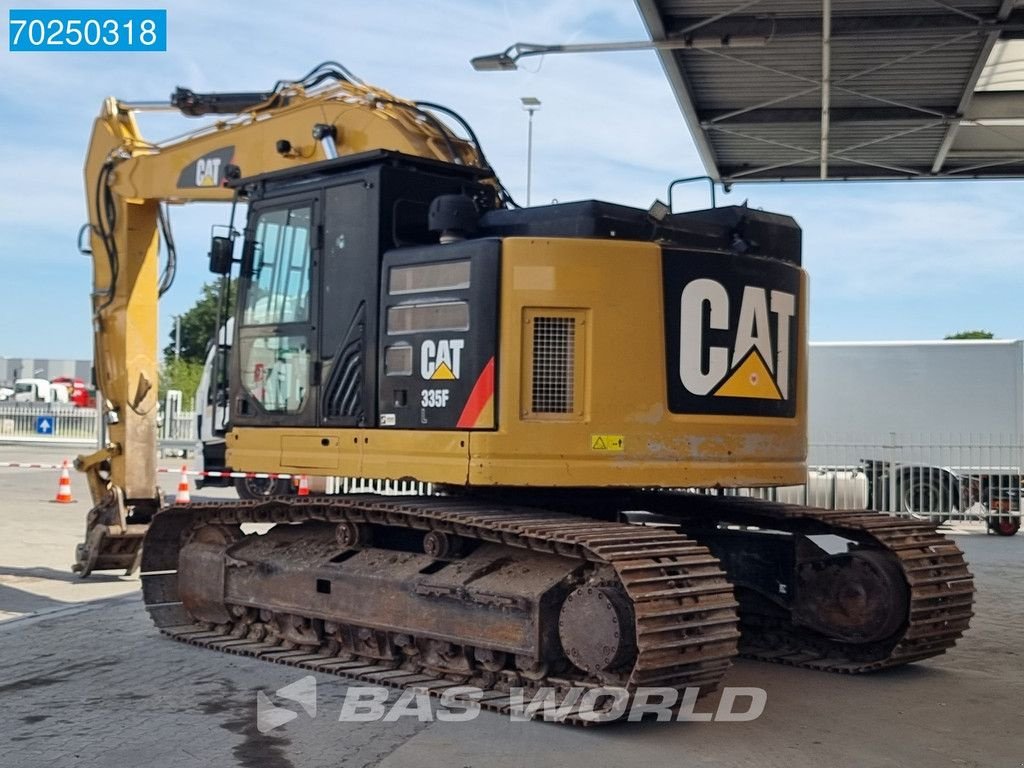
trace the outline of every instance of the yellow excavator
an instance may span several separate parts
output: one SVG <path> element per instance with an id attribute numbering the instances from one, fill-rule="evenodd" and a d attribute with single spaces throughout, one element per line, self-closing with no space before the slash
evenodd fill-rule
<path id="1" fill-rule="evenodd" d="M 141 138 L 134 113 L 151 105 L 108 100 L 96 122 L 85 170 L 94 276 L 95 365 L 110 434 L 105 448 L 76 462 L 87 474 L 94 504 L 76 559 L 78 572 L 141 566 L 146 609 L 162 632 L 184 642 L 394 686 L 417 686 L 437 694 L 468 683 L 483 689 L 482 706 L 507 710 L 513 689 L 569 690 L 716 687 L 736 655 L 843 673 L 870 671 L 936 656 L 952 646 L 972 617 L 973 583 L 960 550 L 926 523 L 881 515 L 786 506 L 732 490 L 801 484 L 806 478 L 807 275 L 801 268 L 801 232 L 791 217 L 738 206 L 683 213 L 587 201 L 520 209 L 501 185 L 465 120 L 441 105 L 399 99 L 330 63 L 261 93 L 202 94 L 178 88 L 169 105 L 189 116 L 221 115 L 207 127 L 163 144 Z M 158 252 L 161 205 L 214 199 L 247 206 L 245 225 L 211 240 L 210 271 L 239 278 L 231 348 L 228 465 L 244 471 L 420 481 L 433 484 L 430 497 L 347 495 L 163 504 L 155 482 L 157 347 Z"/>

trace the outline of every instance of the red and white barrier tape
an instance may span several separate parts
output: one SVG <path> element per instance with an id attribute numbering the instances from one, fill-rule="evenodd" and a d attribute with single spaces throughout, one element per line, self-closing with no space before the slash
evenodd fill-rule
<path id="1" fill-rule="evenodd" d="M 50 469 L 59 470 L 63 468 L 63 465 L 59 464 L 22 463 L 14 462 L 0 462 L 0 467 L 44 469 Z"/>
<path id="2" fill-rule="evenodd" d="M 189 470 L 185 474 L 205 477 L 220 478 L 274 479 L 292 479 L 300 476 L 286 473 L 232 472 Z M 158 468 L 158 472 L 174 473 L 176 472 L 180 473 L 180 470 Z"/>

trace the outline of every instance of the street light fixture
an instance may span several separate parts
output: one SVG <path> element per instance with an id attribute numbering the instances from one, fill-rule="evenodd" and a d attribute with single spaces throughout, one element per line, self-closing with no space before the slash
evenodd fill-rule
<path id="1" fill-rule="evenodd" d="M 540 109 L 541 101 L 534 97 L 521 97 L 521 101 L 523 109 L 528 112 L 528 145 L 527 168 L 527 182 L 526 205 L 530 206 L 531 196 L 532 174 L 532 144 L 533 128 L 532 130 L 534 112 Z"/>
<path id="2" fill-rule="evenodd" d="M 758 47 L 767 45 L 770 37 L 755 35 L 696 36 L 691 33 L 665 40 L 652 40 L 621 42 L 547 45 L 518 42 L 511 45 L 502 52 L 474 57 L 470 63 L 476 71 L 511 71 L 517 69 L 519 59 L 527 57 L 558 53 L 589 53 L 616 52 L 640 50 L 675 50 L 682 49 Z"/>

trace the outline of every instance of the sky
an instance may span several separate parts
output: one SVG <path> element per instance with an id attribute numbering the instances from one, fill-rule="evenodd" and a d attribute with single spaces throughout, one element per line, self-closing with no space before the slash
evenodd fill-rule
<path id="1" fill-rule="evenodd" d="M 519 98 L 532 95 L 543 102 L 534 119 L 533 204 L 594 198 L 646 208 L 665 193 L 671 179 L 705 173 L 656 55 L 649 51 L 529 58 L 517 72 L 475 72 L 468 63 L 473 56 L 500 51 L 514 42 L 553 43 L 639 40 L 648 35 L 631 0 L 504 0 L 394 0 L 388 3 L 237 0 L 162 3 L 75 0 L 68 3 L 17 2 L 16 8 L 168 7 L 168 48 L 166 53 L 18 53 L 0 53 L 0 357 L 90 358 L 90 261 L 76 250 L 75 237 L 85 218 L 82 166 L 94 118 L 107 95 L 129 100 L 164 100 L 178 84 L 199 91 L 267 90 L 276 80 L 297 78 L 325 59 L 338 60 L 361 78 L 405 98 L 443 103 L 469 119 L 500 178 L 519 201 L 525 200 L 527 119 Z M 804 263 L 811 275 L 810 340 L 936 339 L 963 329 L 988 329 L 1001 338 L 1024 338 L 1021 298 L 1024 287 L 1024 181 L 862 183 L 736 185 L 718 204 L 748 204 L 792 215 L 804 229 Z M 191 307 L 208 275 L 206 257 L 211 225 L 227 223 L 228 205 L 174 206 L 171 215 L 180 262 L 176 283 L 160 304 L 162 347 L 175 315 Z M 157 141 L 202 126 L 204 119 L 146 113 L 139 120 L 146 137 Z M 708 207 L 706 185 L 676 188 L 676 210 Z M 11 4 L 3 4 L 4 27 Z"/>

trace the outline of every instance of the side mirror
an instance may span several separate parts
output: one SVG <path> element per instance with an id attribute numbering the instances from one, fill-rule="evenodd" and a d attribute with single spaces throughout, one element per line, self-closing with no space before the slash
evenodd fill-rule
<path id="1" fill-rule="evenodd" d="M 234 243 L 231 237 L 224 236 L 212 236 L 209 257 L 209 268 L 211 273 L 222 275 L 229 275 L 233 261 L 233 253 Z"/>

